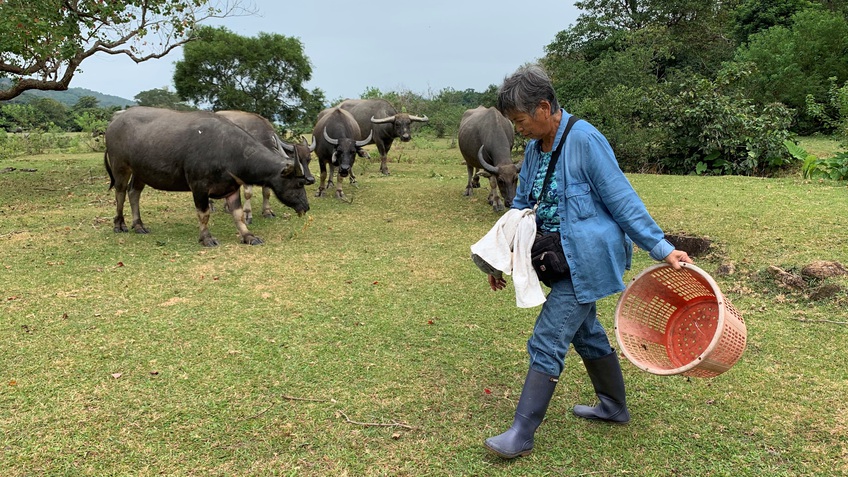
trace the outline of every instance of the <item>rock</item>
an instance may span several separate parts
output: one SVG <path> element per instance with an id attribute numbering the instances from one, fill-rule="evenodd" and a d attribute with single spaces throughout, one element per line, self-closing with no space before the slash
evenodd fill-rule
<path id="1" fill-rule="evenodd" d="M 826 284 L 817 288 L 811 292 L 809 298 L 815 301 L 831 298 L 836 295 L 842 292 L 842 288 L 838 285 L 834 284 Z"/>
<path id="2" fill-rule="evenodd" d="M 831 261 L 817 260 L 808 265 L 801 270 L 801 274 L 805 276 L 821 279 L 844 275 L 848 274 L 848 269 L 840 263 L 835 261 Z"/>
<path id="3" fill-rule="evenodd" d="M 735 271 L 735 265 L 731 262 L 724 262 L 718 266 L 715 272 L 717 276 L 725 276 L 732 275 Z"/>
<path id="4" fill-rule="evenodd" d="M 801 276 L 788 272 L 776 266 L 769 266 L 767 271 L 781 283 L 789 287 L 797 289 L 802 289 L 806 287 L 806 283 Z"/>

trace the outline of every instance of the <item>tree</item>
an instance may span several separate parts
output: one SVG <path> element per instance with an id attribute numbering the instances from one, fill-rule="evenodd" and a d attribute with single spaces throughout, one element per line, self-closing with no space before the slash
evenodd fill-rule
<path id="1" fill-rule="evenodd" d="M 194 108 L 182 102 L 178 94 L 169 90 L 166 86 L 163 88 L 157 88 L 140 92 L 133 97 L 139 106 L 143 106 L 165 108 L 175 110 L 189 110 Z"/>
<path id="2" fill-rule="evenodd" d="M 253 13 L 240 6 L 240 0 L 127 0 L 123 1 L 85 0 L 50 2 L 19 0 L 0 1 L 0 78 L 7 77 L 12 79 L 11 85 L 0 88 L 0 100 L 9 100 L 30 89 L 63 91 L 67 89 L 80 64 L 86 59 L 98 53 L 127 56 L 137 63 L 164 56 L 177 47 L 191 40 L 197 24 L 207 19 Z"/>
<path id="3" fill-rule="evenodd" d="M 825 102 L 831 83 L 831 77 L 840 84 L 848 80 L 848 22 L 843 15 L 820 9 L 809 9 L 794 14 L 789 27 L 778 25 L 750 36 L 748 44 L 742 46 L 737 52 L 736 59 L 737 63 L 754 65 L 753 73 L 746 80 L 744 93 L 757 103 L 763 105 L 773 102 L 780 102 L 796 110 L 798 123 L 796 129 L 803 133 L 811 133 L 821 126 L 821 122 L 806 114 L 807 95 L 812 95 L 815 101 Z"/>
<path id="4" fill-rule="evenodd" d="M 184 46 L 184 60 L 176 62 L 174 82 L 179 97 L 198 103 L 209 103 L 214 110 L 231 109 L 253 112 L 267 118 L 288 124 L 298 122 L 304 112 L 303 104 L 313 102 L 313 94 L 302 85 L 311 78 L 312 68 L 299 39 L 276 34 L 261 33 L 256 37 L 251 38 L 238 35 L 222 27 L 215 28 L 204 27 L 197 30 L 198 40 Z"/>

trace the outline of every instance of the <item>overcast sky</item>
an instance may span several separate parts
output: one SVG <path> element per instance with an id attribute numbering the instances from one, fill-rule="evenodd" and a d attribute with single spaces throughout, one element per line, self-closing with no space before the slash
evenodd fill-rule
<path id="1" fill-rule="evenodd" d="M 540 58 L 557 33 L 573 24 L 579 13 L 570 0 L 531 0 L 528 4 L 498 0 L 431 0 L 427 1 L 369 0 L 357 2 L 338 0 L 304 0 L 293 2 L 274 0 L 252 0 L 259 13 L 255 16 L 225 18 L 207 24 L 221 25 L 242 36 L 255 37 L 260 31 L 300 38 L 313 69 L 312 79 L 305 86 L 323 90 L 328 101 L 345 98 L 358 98 L 371 86 L 384 92 L 408 90 L 426 96 L 446 88 L 484 90 L 491 84 L 499 85 L 504 77 L 523 64 Z M 162 59 L 136 64 L 123 56 L 96 55 L 84 61 L 70 85 L 132 100 L 141 91 L 166 87 L 173 91 L 174 63 L 183 59 L 182 49 L 177 49 Z"/>

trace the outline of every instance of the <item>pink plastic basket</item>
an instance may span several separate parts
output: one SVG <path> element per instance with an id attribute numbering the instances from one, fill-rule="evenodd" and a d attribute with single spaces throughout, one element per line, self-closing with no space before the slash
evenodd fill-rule
<path id="1" fill-rule="evenodd" d="M 741 315 L 721 292 L 716 283 L 708 274 L 696 266 L 682 262 L 682 270 L 674 270 L 669 264 L 660 264 L 649 267 L 634 278 L 621 295 L 615 310 L 615 334 L 621 350 L 632 364 L 650 373 L 660 375 L 683 375 L 699 377 L 714 377 L 730 369 L 742 355 L 746 347 L 747 330 Z"/>

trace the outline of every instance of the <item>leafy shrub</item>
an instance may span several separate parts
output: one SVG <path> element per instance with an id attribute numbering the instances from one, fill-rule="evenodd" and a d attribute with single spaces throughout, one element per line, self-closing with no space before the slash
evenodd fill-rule
<path id="1" fill-rule="evenodd" d="M 788 152 L 794 157 L 802 162 L 802 174 L 804 178 L 811 179 L 818 179 L 823 178 L 835 180 L 848 180 L 848 152 L 843 151 L 831 157 L 825 158 L 820 158 L 815 155 L 808 152 L 803 148 L 792 141 L 786 140 L 784 144 Z"/>
<path id="2" fill-rule="evenodd" d="M 731 96 L 722 92 L 733 82 L 734 77 L 720 77 L 716 80 L 700 79 L 690 80 L 681 85 L 678 92 L 661 101 L 658 107 L 666 105 L 664 121 L 671 137 L 666 165 L 673 172 L 681 173 L 755 175 L 770 175 L 790 164 L 792 160 L 783 144 L 790 134 L 788 130 L 792 120 L 792 111 L 778 102 L 761 107 L 742 97 Z"/>
<path id="3" fill-rule="evenodd" d="M 662 169 L 661 162 L 668 152 L 668 145 L 671 141 L 666 129 L 661 127 L 653 120 L 657 115 L 655 94 L 646 89 L 623 86 L 616 86 L 597 98 L 589 98 L 575 103 L 569 112 L 586 119 L 598 128 L 607 138 L 615 153 L 621 168 L 627 172 L 658 172 Z"/>

